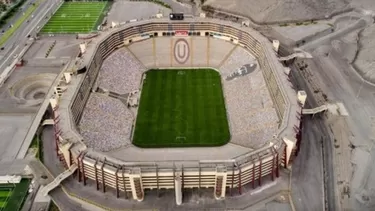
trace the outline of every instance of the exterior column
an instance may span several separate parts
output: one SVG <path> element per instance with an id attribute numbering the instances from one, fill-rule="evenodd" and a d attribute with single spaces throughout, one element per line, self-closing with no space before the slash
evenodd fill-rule
<path id="1" fill-rule="evenodd" d="M 276 173 L 276 177 L 278 178 L 279 176 L 279 164 L 280 166 L 279 161 L 279 155 L 280 154 L 276 153 L 276 171 L 275 169 Z"/>
<path id="2" fill-rule="evenodd" d="M 174 168 L 176 168 L 174 164 L 173 165 L 173 178 L 177 177 L 176 176 L 176 169 Z M 173 183 L 174 187 L 173 186 L 174 190 L 176 187 L 175 183 Z"/>
<path id="3" fill-rule="evenodd" d="M 284 153 L 285 153 L 285 159 L 284 164 L 285 168 L 287 168 L 289 163 L 290 158 L 292 153 L 293 148 L 295 147 L 295 143 L 286 138 L 283 138 L 283 140 L 286 145 Z"/>
<path id="4" fill-rule="evenodd" d="M 226 190 L 227 175 L 227 171 L 225 166 L 220 166 L 216 167 L 216 173 L 214 191 L 214 195 L 216 199 L 221 199 L 225 198 Z"/>
<path id="5" fill-rule="evenodd" d="M 230 195 L 232 196 L 233 195 L 232 192 L 234 186 L 234 182 L 235 170 L 235 163 L 233 163 L 232 170 L 232 177 L 231 184 Z"/>
<path id="6" fill-rule="evenodd" d="M 99 190 L 99 185 L 98 176 L 98 172 L 97 168 L 98 158 L 95 162 L 94 166 L 95 174 L 96 189 Z"/>
<path id="7" fill-rule="evenodd" d="M 126 186 L 125 171 L 125 166 L 122 166 L 122 172 L 123 186 L 125 194 L 125 199 L 128 199 Z"/>
<path id="8" fill-rule="evenodd" d="M 296 151 L 296 156 L 298 156 L 300 150 L 300 146 L 302 141 L 302 137 L 303 123 L 303 118 L 302 114 L 300 120 L 299 131 L 297 137 L 297 141 L 296 146 L 297 144 L 296 148 L 297 146 Z M 302 113 L 302 108 L 301 110 L 301 115 Z"/>
<path id="9" fill-rule="evenodd" d="M 78 182 L 81 182 L 81 168 L 82 168 L 80 164 L 81 164 L 80 159 L 80 158 L 82 154 L 82 153 L 81 151 L 77 158 L 77 163 L 78 169 L 77 174 L 78 178 Z"/>
<path id="10" fill-rule="evenodd" d="M 199 186 L 198 184 L 199 192 L 199 196 L 201 196 L 201 167 L 199 163 Z"/>
<path id="11" fill-rule="evenodd" d="M 86 181 L 85 170 L 83 160 L 85 155 L 83 154 L 81 159 L 82 173 L 83 177 L 83 181 L 84 187 L 86 185 Z"/>
<path id="12" fill-rule="evenodd" d="M 69 167 L 73 164 L 72 159 L 72 154 L 70 150 L 71 149 L 68 149 L 69 153 L 69 162 L 68 167 Z"/>
<path id="13" fill-rule="evenodd" d="M 253 166 L 252 171 L 252 188 L 255 189 L 255 171 L 256 165 L 253 158 L 252 159 Z"/>
<path id="14" fill-rule="evenodd" d="M 104 174 L 104 166 L 106 161 L 104 160 L 102 165 L 101 168 L 101 173 L 102 185 L 103 187 L 102 188 L 104 194 L 106 191 L 105 179 Z"/>
<path id="15" fill-rule="evenodd" d="M 115 180 L 116 188 L 116 198 L 119 198 L 119 191 L 118 176 L 119 169 L 120 168 L 116 167 L 115 178 L 116 182 Z"/>
<path id="16" fill-rule="evenodd" d="M 58 129 L 59 116 L 55 113 L 58 113 L 56 112 L 58 108 L 57 105 L 54 109 L 53 107 L 53 112 L 52 110 L 54 123 L 53 128 L 54 128 L 55 144 L 56 156 L 59 156 L 58 151 L 58 144 L 59 136 L 61 132 L 62 131 Z"/>
<path id="17" fill-rule="evenodd" d="M 287 152 L 287 147 L 285 147 L 284 150 L 284 158 L 283 162 L 284 168 L 287 168 L 287 155 L 288 157 Z"/>
<path id="18" fill-rule="evenodd" d="M 58 149 L 60 148 L 58 147 L 59 135 L 61 134 L 61 130 L 58 129 L 56 124 L 52 127 L 54 127 L 54 134 L 55 146 L 56 156 L 59 156 Z"/>
<path id="19" fill-rule="evenodd" d="M 174 178 L 175 194 L 176 203 L 177 205 L 181 205 L 182 203 L 182 181 L 180 173 L 177 173 Z"/>
<path id="20" fill-rule="evenodd" d="M 274 170 L 275 169 L 274 165 L 275 167 L 275 160 L 276 158 L 275 154 L 276 154 L 273 147 L 272 146 L 271 151 L 273 156 L 272 160 L 271 175 L 272 181 L 274 181 L 275 177 L 274 179 L 275 175 Z"/>
<path id="21" fill-rule="evenodd" d="M 262 178 L 262 160 L 260 156 L 259 155 L 260 154 L 256 154 L 258 155 L 259 162 L 259 173 L 258 182 L 260 187 L 262 184 L 261 180 Z"/>
<path id="22" fill-rule="evenodd" d="M 159 170 L 157 164 L 156 167 L 156 178 L 157 182 L 156 180 L 157 184 L 157 197 L 159 198 L 160 197 L 159 192 Z"/>
<path id="23" fill-rule="evenodd" d="M 238 190 L 240 195 L 242 195 L 242 190 L 241 177 L 242 171 L 241 173 L 241 168 L 242 167 L 238 166 L 238 179 L 239 177 L 238 184 Z"/>
<path id="24" fill-rule="evenodd" d="M 141 171 L 139 168 L 131 170 L 133 171 L 129 175 L 129 177 L 131 188 L 133 199 L 137 200 L 138 201 L 143 201 L 144 197 L 143 186 L 142 184 Z"/>
<path id="25" fill-rule="evenodd" d="M 183 191 L 184 187 L 184 168 L 182 164 L 181 171 L 181 175 L 182 185 L 181 183 L 182 186 L 181 187 Z"/>

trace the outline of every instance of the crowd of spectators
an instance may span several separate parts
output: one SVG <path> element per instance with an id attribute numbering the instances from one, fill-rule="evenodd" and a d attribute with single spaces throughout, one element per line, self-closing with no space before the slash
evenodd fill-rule
<path id="1" fill-rule="evenodd" d="M 261 71 L 258 66 L 255 71 L 249 74 L 230 81 L 223 80 L 223 88 L 231 133 L 231 142 L 244 146 L 254 148 L 258 148 L 268 141 L 272 139 L 273 135 L 277 133 L 278 123 L 278 118 L 265 82 Z M 248 52 L 241 48 L 237 48 L 220 69 L 223 78 L 235 71 L 244 65 L 256 62 L 255 60 Z"/>
<path id="2" fill-rule="evenodd" d="M 257 148 L 270 141 L 277 132 L 278 126 L 278 118 L 261 71 L 258 66 L 256 70 L 249 74 L 230 81 L 223 80 L 223 90 L 225 98 L 231 134 L 231 142 L 244 146 L 253 148 Z M 130 144 L 131 129 L 134 118 L 132 114 L 121 101 L 101 94 L 92 93 L 84 111 L 80 125 L 80 130 L 88 147 L 102 151 L 110 151 Z M 146 70 L 139 61 L 133 57 L 131 53 L 125 49 L 120 49 L 108 57 L 104 62 L 99 75 L 99 87 L 121 94 L 129 93 L 140 88 L 142 73 Z M 255 58 L 242 48 L 237 48 L 220 68 L 220 72 L 223 79 L 228 75 L 240 68 L 246 64 L 256 63 Z"/>
<path id="3" fill-rule="evenodd" d="M 143 66 L 127 49 L 121 48 L 110 55 L 103 63 L 101 69 L 99 73 L 98 82 L 98 86 L 105 89 L 121 94 L 125 94 L 135 90 L 138 90 L 141 82 L 142 74 L 145 70 Z"/>
<path id="4" fill-rule="evenodd" d="M 91 93 L 90 97 L 87 103 L 79 126 L 80 132 L 84 139 L 84 143 L 90 148 L 104 152 L 113 150 L 130 144 L 131 129 L 134 118 L 132 114 L 120 100 L 101 94 L 95 93 Z"/>

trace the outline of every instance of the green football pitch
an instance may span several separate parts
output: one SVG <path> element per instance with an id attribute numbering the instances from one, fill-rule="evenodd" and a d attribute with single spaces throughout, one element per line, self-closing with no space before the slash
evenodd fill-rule
<path id="1" fill-rule="evenodd" d="M 30 180 L 26 179 L 22 179 L 20 183 L 16 184 L 0 184 L 0 211 L 16 211 L 21 210 L 22 206 L 27 195 L 29 184 L 30 184 Z"/>
<path id="2" fill-rule="evenodd" d="M 226 144 L 229 140 L 230 136 L 221 82 L 221 77 L 217 71 L 210 69 L 185 69 L 181 70 L 151 70 L 145 73 L 146 77 L 143 84 L 138 112 L 133 139 L 133 144 L 140 147 L 189 147 L 218 146 Z"/>
<path id="3" fill-rule="evenodd" d="M 107 6 L 107 1 L 102 1 L 100 2 L 64 2 L 62 6 L 55 13 L 43 28 L 41 32 L 44 33 L 87 33 L 92 31 L 96 31 L 96 27 L 102 20 L 105 15 L 105 11 Z"/>

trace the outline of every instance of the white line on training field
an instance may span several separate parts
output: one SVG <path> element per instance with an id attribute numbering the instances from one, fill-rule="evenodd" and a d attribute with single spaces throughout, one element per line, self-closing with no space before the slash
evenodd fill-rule
<path id="1" fill-rule="evenodd" d="M 95 29 L 93 28 L 97 27 L 97 23 L 99 19 L 100 18 L 102 13 L 103 13 L 104 9 L 107 5 L 108 4 L 104 4 L 104 6 L 103 6 L 101 11 L 99 15 L 96 20 L 92 29 L 93 30 L 95 31 Z"/>

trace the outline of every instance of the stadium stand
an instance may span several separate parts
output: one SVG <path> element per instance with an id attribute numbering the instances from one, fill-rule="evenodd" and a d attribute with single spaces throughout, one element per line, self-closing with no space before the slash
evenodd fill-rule
<path id="1" fill-rule="evenodd" d="M 191 51 L 192 63 L 193 65 L 191 66 L 208 66 L 207 57 L 207 52 L 202 52 L 201 49 L 207 49 L 208 47 L 207 37 L 192 37 L 191 40 Z"/>
<path id="2" fill-rule="evenodd" d="M 218 67 L 224 59 L 225 57 L 231 50 L 234 46 L 233 43 L 229 42 L 226 42 L 222 40 L 220 40 L 216 38 L 209 38 L 207 42 L 208 47 L 207 51 L 209 52 L 209 66 Z"/>
<path id="3" fill-rule="evenodd" d="M 179 67 L 218 67 L 234 46 L 232 43 L 216 39 L 211 37 L 194 36 L 192 37 L 188 37 L 184 39 L 188 44 L 190 53 L 187 60 L 183 65 L 176 62 L 174 58 L 174 43 L 178 41 L 180 37 L 162 37 L 154 38 L 140 42 L 134 43 L 129 46 L 129 48 L 141 61 L 147 68 L 160 67 L 172 67 L 170 66 Z"/>
<path id="4" fill-rule="evenodd" d="M 155 59 L 155 66 L 163 67 L 167 67 L 171 66 L 171 62 L 170 61 L 171 57 L 172 41 L 170 37 L 162 37 L 153 39 L 154 41 L 155 42 L 151 45 L 155 50 L 155 54 L 153 55 Z M 139 45 L 137 44 L 133 47 L 135 48 L 139 48 L 136 45 Z M 138 56 L 143 57 L 143 55 L 140 55 Z"/>
<path id="5" fill-rule="evenodd" d="M 126 49 L 122 48 L 122 49 L 116 51 L 107 58 L 103 63 L 101 69 L 99 73 L 98 84 L 100 88 L 104 88 L 111 91 L 121 94 L 125 94 L 135 90 L 139 89 L 139 85 L 142 77 L 142 73 L 146 70 L 145 69 L 142 64 L 140 64 L 138 60 Z"/>
<path id="6" fill-rule="evenodd" d="M 116 149 L 130 144 L 131 127 L 134 119 L 132 114 L 120 100 L 109 97 L 102 94 L 92 93 L 88 101 L 79 126 L 80 132 L 84 139 L 84 143 L 90 148 L 104 152 Z"/>
<path id="7" fill-rule="evenodd" d="M 129 46 L 129 50 L 134 53 L 135 57 L 139 59 L 142 64 L 146 67 L 153 67 L 155 63 L 153 53 L 153 39 L 148 39 L 150 40 L 145 40 L 141 42 L 135 43 Z"/>
<path id="8" fill-rule="evenodd" d="M 232 81 L 223 80 L 224 90 L 232 137 L 231 142 L 237 144 L 255 149 L 261 147 L 277 133 L 278 125 L 277 121 L 278 121 L 277 115 L 273 107 L 272 101 L 267 89 L 261 70 L 256 70 L 256 71 Z M 237 48 L 227 60 L 220 69 L 222 77 L 234 70 L 239 68 L 244 65 L 254 62 L 254 58 L 242 48 Z"/>

